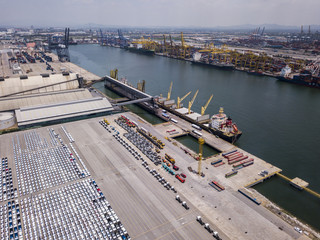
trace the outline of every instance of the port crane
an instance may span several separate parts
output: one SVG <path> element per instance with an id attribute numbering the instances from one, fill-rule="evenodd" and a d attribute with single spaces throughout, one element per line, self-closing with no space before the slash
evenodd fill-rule
<path id="1" fill-rule="evenodd" d="M 191 112 L 191 108 L 197 95 L 199 90 L 198 89 L 190 102 L 189 100 L 188 110 L 188 114 L 192 113 Z"/>
<path id="2" fill-rule="evenodd" d="M 185 42 L 183 35 L 183 32 L 181 32 L 181 53 L 180 57 L 181 59 L 185 59 L 187 55 L 189 58 L 190 54 L 190 46 L 186 45 Z"/>
<path id="3" fill-rule="evenodd" d="M 110 70 L 110 77 L 115 79 L 118 80 L 118 69 L 113 69 L 115 70 Z"/>
<path id="4" fill-rule="evenodd" d="M 68 46 L 69 48 L 69 34 L 70 30 L 69 28 L 65 28 L 65 33 L 64 38 L 56 41 L 52 40 L 52 39 L 51 35 L 48 39 L 49 49 L 52 50 L 56 50 L 58 55 L 59 61 L 64 62 L 70 62 L 70 56 Z"/>
<path id="5" fill-rule="evenodd" d="M 168 93 L 167 98 L 167 100 L 170 100 L 171 96 L 172 88 L 173 82 L 171 82 Z"/>
<path id="6" fill-rule="evenodd" d="M 171 35 L 169 35 L 170 43 L 170 54 L 172 57 L 173 53 L 173 43 Z"/>
<path id="7" fill-rule="evenodd" d="M 198 174 L 201 175 L 201 167 L 203 152 L 203 145 L 205 142 L 205 140 L 204 139 L 200 137 L 198 140 L 199 146 L 199 154 L 198 169 Z"/>
<path id="8" fill-rule="evenodd" d="M 179 96 L 177 99 L 177 108 L 179 109 L 181 106 L 180 105 L 183 100 L 191 93 L 191 91 L 189 92 L 181 98 Z"/>
<path id="9" fill-rule="evenodd" d="M 203 116 L 207 108 L 213 97 L 213 95 L 211 95 L 211 96 L 205 105 L 206 106 L 202 106 L 201 109 L 201 115 Z"/>
<path id="10" fill-rule="evenodd" d="M 163 40 L 164 38 L 163 43 L 163 53 L 166 54 L 166 37 L 163 33 Z"/>

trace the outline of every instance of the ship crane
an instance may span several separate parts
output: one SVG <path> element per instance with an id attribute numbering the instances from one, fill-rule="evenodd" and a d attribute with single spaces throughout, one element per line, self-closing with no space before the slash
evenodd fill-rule
<path id="1" fill-rule="evenodd" d="M 166 37 L 163 33 L 163 39 L 164 37 L 163 43 L 164 41 L 163 46 L 163 53 L 166 54 Z"/>
<path id="2" fill-rule="evenodd" d="M 192 113 L 191 112 L 191 108 L 197 95 L 199 90 L 197 90 L 194 96 L 190 102 L 189 100 L 188 110 L 188 114 Z"/>
<path id="3" fill-rule="evenodd" d="M 180 105 L 183 100 L 191 93 L 191 91 L 189 92 L 181 98 L 179 96 L 177 99 L 177 108 L 179 109 L 181 106 Z"/>
<path id="4" fill-rule="evenodd" d="M 173 82 L 171 82 L 168 93 L 167 98 L 167 100 L 170 100 L 171 96 L 171 94 Z"/>
<path id="5" fill-rule="evenodd" d="M 213 97 L 213 95 L 211 95 L 211 96 L 205 105 L 206 106 L 201 107 L 201 115 L 203 116 L 207 108 Z"/>

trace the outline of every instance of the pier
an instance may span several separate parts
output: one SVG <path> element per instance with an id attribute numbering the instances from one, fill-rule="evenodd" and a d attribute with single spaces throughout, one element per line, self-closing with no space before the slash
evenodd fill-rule
<path id="1" fill-rule="evenodd" d="M 289 181 L 291 185 L 299 189 L 300 190 L 304 190 L 316 197 L 319 198 L 320 198 L 320 194 L 312 190 L 307 187 L 309 184 L 303 180 L 298 178 L 291 179 L 280 173 L 277 173 L 278 176 L 286 180 L 287 181 Z"/>

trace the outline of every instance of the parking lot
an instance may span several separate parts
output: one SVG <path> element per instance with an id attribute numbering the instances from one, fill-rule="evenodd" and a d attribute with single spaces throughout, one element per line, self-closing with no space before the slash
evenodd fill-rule
<path id="1" fill-rule="evenodd" d="M 106 116 L 107 123 L 101 118 L 94 118 L 42 128 L 4 135 L 0 136 L 0 155 L 8 157 L 8 165 L 2 165 L 12 170 L 12 184 L 9 176 L 10 194 L 12 186 L 15 208 L 10 210 L 8 204 L 13 199 L 0 201 L 2 213 L 0 225 L 8 228 L 8 232 L 4 231 L 3 240 L 12 235 L 14 239 L 49 239 L 53 237 L 60 239 L 87 239 L 102 238 L 119 239 L 123 236 L 133 239 L 215 239 L 213 232 L 217 231 L 222 239 L 267 239 L 271 236 L 278 236 L 278 239 L 286 239 L 299 238 L 298 234 L 293 233 L 285 223 L 262 207 L 258 207 L 228 186 L 224 192 L 218 192 L 209 186 L 206 178 L 201 178 L 187 171 L 187 167 L 197 163 L 191 158 L 186 157 L 182 151 L 166 141 L 155 131 L 150 131 L 167 145 L 157 154 L 147 143 L 139 142 L 137 137 L 131 139 L 125 127 L 115 121 L 121 114 Z M 174 157 L 180 168 L 177 172 L 186 174 L 186 180 L 183 184 L 163 166 L 157 162 L 166 153 Z M 149 125 L 134 119 L 149 131 Z M 204 225 L 202 225 L 195 219 L 201 215 Z M 209 223 L 209 230 L 204 228 L 205 223 Z M 19 204 L 19 219 L 17 213 L 17 204 Z M 9 209 L 14 217 L 9 218 Z M 278 225 L 283 227 L 283 231 L 278 230 Z M 15 188 L 19 197 L 14 196 Z M 8 226 L 12 221 L 12 229 Z M 32 174 L 32 168 L 36 174 Z"/>
<path id="2" fill-rule="evenodd" d="M 2 178 L 9 181 L 10 193 L 0 204 L 1 217 L 0 222 L 4 230 L 1 239 L 48 239 L 53 238 L 64 239 L 119 239 L 123 236 L 134 239 L 210 239 L 210 233 L 201 225 L 196 222 L 196 217 L 203 214 L 186 200 L 183 194 L 177 192 L 173 183 L 175 177 L 155 171 L 154 159 L 151 157 L 156 155 L 155 151 L 149 157 L 136 147 L 131 141 L 122 134 L 127 132 L 113 121 L 114 129 L 109 128 L 110 132 L 96 119 L 43 128 L 5 135 L 0 137 L 2 143 L 0 149 L 1 156 L 8 156 L 8 161 L 4 158 L 3 163 L 4 173 L 12 177 Z M 178 193 L 184 204 L 175 200 Z M 11 197 L 11 188 L 16 189 Z"/>

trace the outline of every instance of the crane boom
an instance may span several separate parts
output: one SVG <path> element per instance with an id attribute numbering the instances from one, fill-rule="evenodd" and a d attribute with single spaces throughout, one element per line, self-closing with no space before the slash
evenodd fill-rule
<path id="1" fill-rule="evenodd" d="M 185 42 L 183 36 L 183 32 L 181 32 L 181 44 L 183 49 L 185 45 Z"/>
<path id="2" fill-rule="evenodd" d="M 189 100 L 188 113 L 189 115 L 191 112 L 191 108 L 197 95 L 199 90 L 197 90 L 194 96 L 190 102 Z"/>
<path id="3" fill-rule="evenodd" d="M 171 82 L 168 93 L 167 98 L 167 100 L 170 100 L 171 96 L 171 94 L 173 82 Z"/>
<path id="4" fill-rule="evenodd" d="M 179 96 L 177 99 L 177 108 L 180 108 L 180 104 L 191 92 L 192 91 L 189 92 L 181 98 Z"/>
<path id="5" fill-rule="evenodd" d="M 207 108 L 213 97 L 213 95 L 211 95 L 211 96 L 205 105 L 206 106 L 201 107 L 201 115 L 203 116 Z"/>
<path id="6" fill-rule="evenodd" d="M 163 53 L 166 53 L 166 37 L 164 33 L 163 36 L 164 40 L 163 47 Z"/>
<path id="7" fill-rule="evenodd" d="M 198 169 L 198 174 L 201 175 L 201 167 L 203 152 L 203 145 L 205 142 L 205 140 L 204 139 L 200 137 L 198 140 L 199 146 L 199 154 Z"/>

